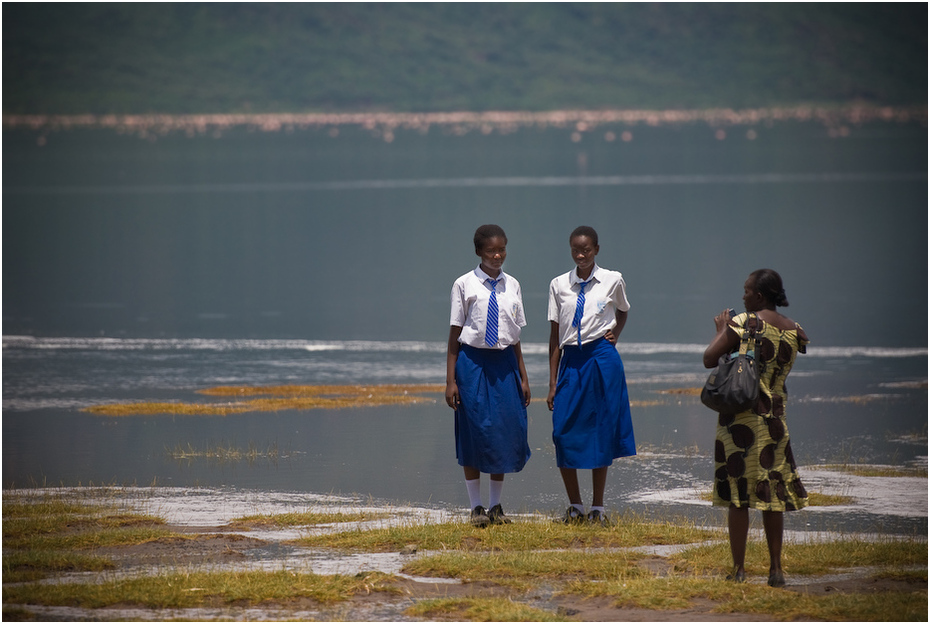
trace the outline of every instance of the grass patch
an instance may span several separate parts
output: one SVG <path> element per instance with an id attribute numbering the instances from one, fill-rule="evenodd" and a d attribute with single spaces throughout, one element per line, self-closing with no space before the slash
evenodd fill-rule
<path id="1" fill-rule="evenodd" d="M 855 502 L 854 498 L 849 496 L 825 494 L 817 492 L 809 492 L 808 495 L 809 506 L 838 506 L 849 505 Z"/>
<path id="2" fill-rule="evenodd" d="M 432 620 L 496 622 L 537 622 L 568 621 L 553 613 L 517 602 L 507 598 L 444 598 L 423 600 L 405 610 L 405 615 Z"/>
<path id="3" fill-rule="evenodd" d="M 150 608 L 184 608 L 238 604 L 259 604 L 265 601 L 286 601 L 302 598 L 309 598 L 321 603 L 331 603 L 346 600 L 354 595 L 373 592 L 394 592 L 398 590 L 390 584 L 393 577 L 375 572 L 358 574 L 354 576 L 303 574 L 282 570 L 274 572 L 255 571 L 247 572 L 176 572 L 96 584 L 76 583 L 53 584 L 34 584 L 3 588 L 3 599 L 5 603 L 41 605 L 64 605 L 95 609 L 121 604 L 129 604 Z"/>
<path id="4" fill-rule="evenodd" d="M 855 502 L 855 498 L 849 496 L 825 494 L 817 492 L 808 492 L 808 505 L 813 507 L 820 506 L 838 506 L 849 505 Z M 702 500 L 713 501 L 713 493 L 708 491 L 703 493 L 699 496 Z"/>
<path id="5" fill-rule="evenodd" d="M 812 542 L 801 544 L 786 544 L 783 551 L 783 566 L 789 574 L 808 575 L 823 575 L 854 567 L 875 567 L 889 571 L 910 566 L 927 566 L 927 543 L 922 541 L 888 540 L 867 541 L 852 538 L 828 542 Z M 729 569 L 730 555 L 728 542 L 695 546 L 670 557 L 677 569 L 690 571 L 700 574 L 723 574 Z M 764 541 L 750 541 L 747 546 L 746 569 L 748 575 L 767 575 L 769 562 L 767 549 Z"/>
<path id="6" fill-rule="evenodd" d="M 713 613 L 763 614 L 780 620 L 871 621 L 927 621 L 927 592 L 852 593 L 846 594 L 838 592 L 824 596 L 801 594 L 754 583 L 737 584 L 698 578 L 673 576 L 664 578 L 629 578 L 609 579 L 602 583 L 575 581 L 568 584 L 562 593 L 593 597 L 613 597 L 619 607 L 636 607 L 655 610 L 688 609 L 696 599 L 709 600 L 716 603 Z"/>
<path id="7" fill-rule="evenodd" d="M 857 501 L 851 496 L 844 496 L 840 494 L 822 494 L 819 492 L 807 492 L 807 502 L 812 507 L 828 507 L 844 505 L 850 505 Z M 701 495 L 701 500 L 711 501 L 714 500 L 714 492 L 703 492 Z"/>
<path id="8" fill-rule="evenodd" d="M 29 582 L 43 579 L 53 574 L 86 571 L 101 571 L 115 568 L 114 564 L 107 558 L 79 553 L 47 550 L 17 551 L 4 554 L 2 561 L 3 579 L 5 583 L 18 582 Z"/>
<path id="9" fill-rule="evenodd" d="M 39 502 L 3 503 L 3 545 L 5 549 L 68 548 L 88 548 L 136 543 L 167 534 L 163 519 L 148 515 L 128 513 L 114 506 L 100 506 L 69 502 L 49 498 Z"/>
<path id="10" fill-rule="evenodd" d="M 512 524 L 483 529 L 478 529 L 465 522 L 454 522 L 439 524 L 410 524 L 371 530 L 351 530 L 335 534 L 303 537 L 296 541 L 299 545 L 371 552 L 390 552 L 415 543 L 420 550 L 451 550 L 520 551 L 561 548 L 613 548 L 648 545 L 693 543 L 724 536 L 723 532 L 696 528 L 691 521 L 683 519 L 670 519 L 664 522 L 648 521 L 636 514 L 629 512 L 612 516 L 613 526 L 606 528 L 590 526 L 570 526 L 548 520 L 517 520 Z"/>
<path id="11" fill-rule="evenodd" d="M 3 505 L 3 577 L 5 582 L 37 580 L 56 573 L 79 571 L 97 571 L 114 567 L 109 560 L 86 552 L 100 547 L 139 544 L 170 535 L 170 531 L 164 527 L 164 520 L 153 516 L 129 513 L 112 504 L 89 504 L 65 498 L 57 494 L 45 494 L 35 499 L 24 501 L 5 501 Z"/>
<path id="12" fill-rule="evenodd" d="M 925 466 L 913 467 L 879 465 L 833 464 L 824 465 L 810 466 L 810 469 L 823 470 L 841 472 L 857 476 L 868 477 L 922 477 L 927 478 L 929 469 Z"/>
<path id="13" fill-rule="evenodd" d="M 247 412 L 365 407 L 393 404 L 407 404 L 428 401 L 421 394 L 442 392 L 442 386 L 433 384 L 407 385 L 387 384 L 368 386 L 302 386 L 298 385 L 276 386 L 227 386 L 210 388 L 198 391 L 202 394 L 221 397 L 236 397 L 237 401 L 221 403 L 146 402 L 105 404 L 87 407 L 83 411 L 106 416 L 153 415 L 158 414 L 195 415 L 226 415 Z"/>
<path id="14" fill-rule="evenodd" d="M 762 583 L 768 569 L 768 554 L 763 540 L 749 542 L 746 568 L 753 582 L 738 585 L 722 581 L 731 557 L 724 531 L 697 528 L 688 520 L 671 518 L 661 523 L 630 512 L 615 516 L 613 527 L 569 526 L 547 520 L 515 518 L 514 524 L 478 530 L 465 522 L 424 525 L 411 518 L 407 526 L 367 530 L 357 527 L 333 534 L 296 539 L 301 545 L 373 552 L 396 550 L 414 543 L 422 554 L 408 560 L 403 573 L 425 577 L 443 577 L 489 584 L 510 597 L 469 597 L 419 601 L 405 612 L 407 616 L 433 620 L 512 621 L 555 621 L 567 613 L 537 609 L 534 589 L 543 584 L 560 594 L 613 599 L 618 607 L 652 608 L 658 621 L 667 609 L 696 609 L 702 613 L 755 614 L 786 620 L 927 621 L 927 547 L 925 541 L 843 539 L 832 542 L 788 543 L 782 556 L 790 577 L 830 574 L 857 568 L 871 568 L 870 577 L 922 589 L 874 591 L 863 586 L 851 593 L 807 594 L 769 588 Z M 4 619 L 27 619 L 29 605 L 68 606 L 90 609 L 129 605 L 152 609 L 246 607 L 283 607 L 309 601 L 326 605 L 377 592 L 393 594 L 403 591 L 394 577 L 376 571 L 353 575 L 324 575 L 288 571 L 236 571 L 197 566 L 167 569 L 142 577 L 105 580 L 101 583 L 33 583 L 53 573 L 106 570 L 115 567 L 111 560 L 95 556 L 94 547 L 138 543 L 167 536 L 194 540 L 197 536 L 171 536 L 160 518 L 131 514 L 104 496 L 66 494 L 8 495 L 3 508 L 3 581 L 22 583 L 3 587 Z M 388 514 L 356 512 L 246 515 L 233 521 L 232 528 L 302 526 L 378 519 Z M 690 543 L 696 545 L 660 560 L 629 548 L 634 546 Z"/>
<path id="15" fill-rule="evenodd" d="M 455 578 L 466 582 L 489 581 L 525 590 L 543 580 L 585 579 L 589 581 L 608 578 L 652 576 L 635 564 L 646 556 L 632 551 L 594 551 L 577 549 L 573 550 L 547 551 L 532 550 L 516 552 L 496 552 L 484 553 L 451 551 L 419 558 L 404 567 L 404 573 L 418 576 Z"/>
<path id="16" fill-rule="evenodd" d="M 228 526 L 233 529 L 266 528 L 282 528 L 300 526 L 310 526 L 326 524 L 372 521 L 392 517 L 391 513 L 371 512 L 360 512 L 348 513 L 338 512 L 332 513 L 310 512 L 296 512 L 280 514 L 260 514 L 241 517 L 231 520 Z"/>

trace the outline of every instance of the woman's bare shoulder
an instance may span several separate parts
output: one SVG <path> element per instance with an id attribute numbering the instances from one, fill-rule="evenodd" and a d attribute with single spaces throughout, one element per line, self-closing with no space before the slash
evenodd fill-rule
<path id="1" fill-rule="evenodd" d="M 799 325 L 792 319 L 779 313 L 765 310 L 757 314 L 764 322 L 782 331 L 789 331 L 799 329 Z"/>

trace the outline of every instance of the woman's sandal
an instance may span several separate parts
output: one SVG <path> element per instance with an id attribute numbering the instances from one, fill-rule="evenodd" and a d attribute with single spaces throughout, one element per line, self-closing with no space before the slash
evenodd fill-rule
<path id="1" fill-rule="evenodd" d="M 775 588 L 780 588 L 786 586 L 786 581 L 784 575 L 782 571 L 778 571 L 774 572 L 771 572 L 768 579 L 768 586 Z"/>
<path id="2" fill-rule="evenodd" d="M 726 580 L 731 581 L 738 583 L 744 583 L 746 580 L 746 575 L 745 570 L 738 567 L 734 567 L 733 572 L 727 575 Z"/>

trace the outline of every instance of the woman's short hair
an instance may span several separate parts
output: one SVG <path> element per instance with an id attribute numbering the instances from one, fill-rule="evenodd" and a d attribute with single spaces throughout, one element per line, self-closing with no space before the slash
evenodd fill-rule
<path id="1" fill-rule="evenodd" d="M 507 237 L 504 231 L 500 226 L 493 224 L 486 224 L 477 228 L 474 235 L 474 243 L 476 253 L 480 253 L 487 241 L 494 237 L 502 237 L 507 244 Z"/>
<path id="2" fill-rule="evenodd" d="M 594 228 L 589 226 L 579 226 L 572 231 L 569 239 L 570 241 L 576 237 L 583 236 L 590 238 L 594 246 L 598 246 L 598 235 Z"/>
<path id="3" fill-rule="evenodd" d="M 755 290 L 761 294 L 765 299 L 778 307 L 787 307 L 789 304 L 783 286 L 782 278 L 776 271 L 769 269 L 759 269 L 749 275 L 754 280 Z"/>

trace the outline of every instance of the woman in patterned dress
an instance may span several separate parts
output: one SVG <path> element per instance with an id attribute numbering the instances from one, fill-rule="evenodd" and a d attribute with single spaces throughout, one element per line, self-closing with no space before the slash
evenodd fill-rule
<path id="1" fill-rule="evenodd" d="M 808 504 L 807 493 L 799 477 L 791 448 L 785 417 L 787 398 L 785 382 L 798 353 L 805 353 L 809 341 L 802 327 L 775 309 L 788 305 L 780 274 L 768 268 L 752 272 L 745 283 L 743 301 L 747 312 L 731 318 L 728 310 L 715 317 L 716 335 L 702 356 L 705 367 L 714 368 L 722 355 L 736 351 L 745 332 L 755 329 L 759 353 L 755 355 L 760 363 L 760 392 L 757 404 L 751 409 L 735 415 L 719 414 L 715 445 L 715 471 L 713 505 L 728 507 L 728 528 L 734 571 L 728 578 L 741 583 L 745 580 L 744 564 L 749 522 L 749 507 L 761 510 L 770 559 L 768 585 L 781 588 L 786 583 L 781 564 L 783 512 L 801 509 Z"/>

